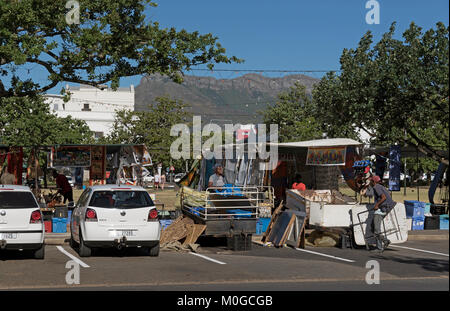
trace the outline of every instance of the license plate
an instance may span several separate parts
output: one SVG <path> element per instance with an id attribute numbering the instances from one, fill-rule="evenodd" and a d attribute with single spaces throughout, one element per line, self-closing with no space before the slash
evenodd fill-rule
<path id="1" fill-rule="evenodd" d="M 135 235 L 134 231 L 132 230 L 116 230 L 111 232 L 111 235 L 115 237 L 124 237 L 122 236 L 130 237 Z"/>
<path id="2" fill-rule="evenodd" d="M 0 233 L 0 238 L 3 239 L 17 239 L 17 233 L 2 233 L 1 235 Z"/>

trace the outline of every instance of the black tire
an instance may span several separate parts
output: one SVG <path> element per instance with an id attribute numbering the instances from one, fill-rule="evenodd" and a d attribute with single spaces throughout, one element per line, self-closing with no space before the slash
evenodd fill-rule
<path id="1" fill-rule="evenodd" d="M 41 247 L 33 252 L 33 257 L 36 259 L 42 259 L 40 260 L 44 259 L 45 255 L 45 247 L 44 243 Z"/>
<path id="2" fill-rule="evenodd" d="M 92 252 L 91 249 L 92 248 L 87 247 L 84 242 L 81 231 L 81 227 L 79 230 L 80 241 L 78 249 L 78 254 L 79 252 L 80 257 L 90 257 Z"/>
<path id="3" fill-rule="evenodd" d="M 69 244 L 72 249 L 76 249 L 77 245 L 76 241 L 74 240 L 72 235 L 72 233 L 69 241 Z"/>
<path id="4" fill-rule="evenodd" d="M 148 256 L 155 257 L 159 256 L 160 247 L 160 243 L 158 242 L 155 246 L 151 247 L 147 247 L 146 246 L 145 251 Z"/>

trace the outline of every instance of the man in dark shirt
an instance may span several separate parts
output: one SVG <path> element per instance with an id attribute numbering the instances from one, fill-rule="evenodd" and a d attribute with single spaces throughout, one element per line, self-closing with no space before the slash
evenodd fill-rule
<path id="1" fill-rule="evenodd" d="M 369 196 L 374 196 L 375 201 L 374 210 L 373 222 L 377 248 L 378 250 L 383 251 L 391 243 L 386 237 L 381 234 L 381 225 L 384 218 L 395 206 L 396 202 L 392 200 L 388 190 L 383 186 L 380 183 L 381 180 L 379 176 L 373 176 L 370 181 L 370 188 L 362 193 Z"/>
<path id="2" fill-rule="evenodd" d="M 54 172 L 53 170 L 53 176 L 55 179 L 59 194 L 63 195 L 64 199 L 63 203 L 65 204 L 68 199 L 68 203 L 73 202 L 73 193 L 72 188 L 69 183 L 66 177 L 66 176 L 57 173 L 56 169 Z"/>

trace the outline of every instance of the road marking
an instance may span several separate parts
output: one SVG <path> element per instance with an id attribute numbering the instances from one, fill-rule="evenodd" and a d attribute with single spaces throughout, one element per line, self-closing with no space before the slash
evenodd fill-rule
<path id="1" fill-rule="evenodd" d="M 406 249 L 413 250 L 421 252 L 429 253 L 444 256 L 449 257 L 449 254 L 440 253 L 426 250 L 419 249 L 407 247 L 395 245 L 391 245 L 388 247 L 401 248 Z"/>
<path id="2" fill-rule="evenodd" d="M 351 260 L 334 256 L 321 253 L 316 252 L 303 249 L 297 248 L 295 248 L 296 250 L 305 252 L 322 256 L 332 258 L 338 260 L 344 261 L 347 262 L 356 262 L 353 260 Z"/>
<path id="3" fill-rule="evenodd" d="M 85 268 L 89 268 L 89 265 L 88 265 L 79 259 L 68 252 L 61 246 L 57 246 L 57 249 L 64 254 L 76 262 L 81 266 Z"/>
<path id="4" fill-rule="evenodd" d="M 226 264 L 226 263 L 213 259 L 204 255 L 199 254 L 191 252 L 190 253 L 190 254 L 200 257 L 213 262 L 220 264 Z"/>

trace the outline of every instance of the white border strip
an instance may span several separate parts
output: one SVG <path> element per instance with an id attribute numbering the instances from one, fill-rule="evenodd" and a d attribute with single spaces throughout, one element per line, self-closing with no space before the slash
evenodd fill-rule
<path id="1" fill-rule="evenodd" d="M 69 253 L 61 246 L 57 246 L 57 249 L 64 254 L 76 262 L 81 266 L 85 268 L 89 268 L 89 265 L 86 264 L 76 257 Z"/>
<path id="2" fill-rule="evenodd" d="M 389 247 L 399 248 L 412 250 L 422 252 L 434 254 L 444 256 L 449 257 L 449 254 L 440 253 L 426 250 L 419 249 L 407 247 L 395 245 L 389 245 Z"/>
<path id="3" fill-rule="evenodd" d="M 200 257 L 213 262 L 219 264 L 226 264 L 226 263 L 213 259 L 203 255 L 191 252 L 190 253 L 190 254 Z"/>
<path id="4" fill-rule="evenodd" d="M 351 260 L 334 256 L 321 253 L 316 252 L 303 249 L 297 248 L 295 248 L 296 250 L 305 252 L 322 256 L 332 258 L 338 260 L 344 261 L 347 262 L 356 262 L 353 260 Z"/>

